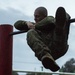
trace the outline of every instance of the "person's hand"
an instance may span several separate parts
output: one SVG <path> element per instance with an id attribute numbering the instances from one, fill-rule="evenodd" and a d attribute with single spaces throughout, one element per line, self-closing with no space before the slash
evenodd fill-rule
<path id="1" fill-rule="evenodd" d="M 29 29 L 35 29 L 35 25 L 34 25 L 29 21 L 26 22 Z"/>

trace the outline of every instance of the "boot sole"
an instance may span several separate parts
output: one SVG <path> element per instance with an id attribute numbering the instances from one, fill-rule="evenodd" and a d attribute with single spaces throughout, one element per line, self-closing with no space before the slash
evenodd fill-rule
<path id="1" fill-rule="evenodd" d="M 50 69 L 51 71 L 55 71 L 54 72 L 59 70 L 60 68 L 53 60 L 47 57 L 43 59 L 42 62 L 43 66 L 47 69 Z"/>
<path id="2" fill-rule="evenodd" d="M 64 8 L 63 7 L 59 7 L 56 12 L 56 26 L 63 27 L 64 27 L 64 25 L 66 22 L 66 12 Z"/>

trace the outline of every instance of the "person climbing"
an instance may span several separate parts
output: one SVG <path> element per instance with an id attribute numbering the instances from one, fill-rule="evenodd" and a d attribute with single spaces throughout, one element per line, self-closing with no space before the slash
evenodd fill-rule
<path id="1" fill-rule="evenodd" d="M 25 21 L 20 20 L 18 21 L 14 24 L 15 28 L 22 31 L 22 30 L 26 30 L 27 32 L 27 43 L 31 49 L 32 50 L 34 51 L 35 55 L 38 59 L 39 60 L 41 61 L 43 65 L 46 69 L 50 69 L 51 71 L 55 71 L 54 72 L 59 70 L 60 68 L 56 62 L 55 61 L 62 56 L 67 52 L 69 46 L 68 43 L 68 39 L 70 26 L 70 22 L 69 21 L 71 17 L 69 15 L 63 7 L 58 7 L 56 11 L 55 18 L 52 16 L 48 16 L 48 12 L 46 8 L 44 7 L 38 7 L 34 12 L 34 17 L 35 23 L 31 22 Z"/>

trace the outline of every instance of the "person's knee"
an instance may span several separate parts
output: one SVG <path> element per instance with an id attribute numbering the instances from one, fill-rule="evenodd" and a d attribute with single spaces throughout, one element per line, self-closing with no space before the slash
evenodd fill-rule
<path id="1" fill-rule="evenodd" d="M 27 33 L 27 38 L 32 36 L 33 34 L 34 36 L 35 30 L 34 29 L 30 29 Z"/>
<path id="2" fill-rule="evenodd" d="M 33 40 L 34 40 L 34 39 L 37 35 L 37 31 L 34 29 L 30 29 L 27 33 L 27 42 Z"/>
<path id="3" fill-rule="evenodd" d="M 30 44 L 31 40 L 33 39 L 34 29 L 30 29 L 27 33 L 27 38 L 26 36 L 27 44 Z"/>

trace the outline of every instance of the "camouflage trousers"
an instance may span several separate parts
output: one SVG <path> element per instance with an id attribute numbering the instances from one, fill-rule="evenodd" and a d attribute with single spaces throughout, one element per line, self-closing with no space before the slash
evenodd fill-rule
<path id="1" fill-rule="evenodd" d="M 48 33 L 45 33 L 39 30 L 35 29 L 30 29 L 27 33 L 27 42 L 31 49 L 35 52 L 35 56 L 40 60 L 41 60 L 41 58 L 44 54 L 45 52 L 49 52 L 55 60 L 62 56 L 67 52 L 68 48 L 68 43 L 67 45 L 68 40 L 69 28 L 69 24 L 67 24 L 64 28 L 64 30 L 60 30 L 60 28 L 59 31 L 57 30 L 59 29 L 56 29 L 56 28 Z M 58 32 L 61 31 L 61 32 L 62 33 Z"/>

